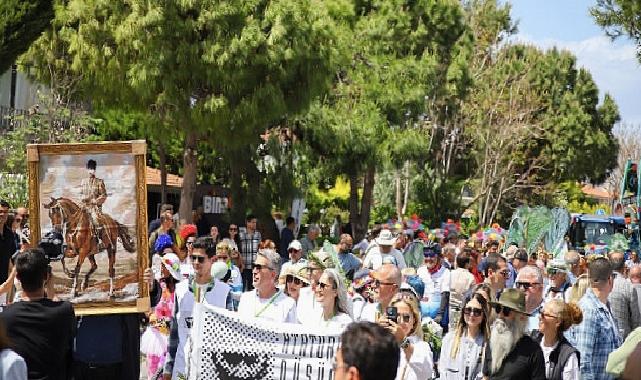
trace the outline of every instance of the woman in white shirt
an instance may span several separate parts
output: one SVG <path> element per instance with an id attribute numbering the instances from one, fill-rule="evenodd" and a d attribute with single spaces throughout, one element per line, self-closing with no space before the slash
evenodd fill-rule
<path id="1" fill-rule="evenodd" d="M 433 355 L 429 344 L 423 340 L 423 333 L 417 297 L 407 292 L 396 294 L 390 303 L 391 307 L 396 308 L 397 317 L 396 321 L 388 319 L 387 315 L 378 320 L 381 325 L 386 326 L 390 329 L 400 344 L 401 350 L 396 380 L 414 380 L 431 379 L 433 371 Z"/>
<path id="2" fill-rule="evenodd" d="M 443 380 L 474 380 L 482 378 L 482 368 L 484 347 L 489 339 L 490 327 L 487 314 L 489 310 L 488 302 L 482 294 L 473 294 L 464 304 L 456 328 L 448 333 L 443 339 L 439 365 L 439 371 Z"/>
<path id="3" fill-rule="evenodd" d="M 345 282 L 336 269 L 325 269 L 319 280 L 315 290 L 315 295 L 316 301 L 321 305 L 322 310 L 315 324 L 323 328 L 333 325 L 344 328 L 353 321 L 351 299 L 348 298 Z"/>
<path id="4" fill-rule="evenodd" d="M 582 319 L 582 312 L 576 303 L 566 303 L 562 300 L 558 299 L 554 299 L 546 303 L 539 316 L 539 331 L 543 334 L 539 337 L 540 341 L 540 345 L 544 355 L 546 379 L 551 380 L 580 380 L 580 372 L 578 351 L 566 340 L 564 333 L 570 327 L 575 324 L 581 323 Z"/>

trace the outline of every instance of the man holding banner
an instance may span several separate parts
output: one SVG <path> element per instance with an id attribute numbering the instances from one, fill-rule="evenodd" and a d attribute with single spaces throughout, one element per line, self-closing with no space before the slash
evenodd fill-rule
<path id="1" fill-rule="evenodd" d="M 280 255 L 275 251 L 271 249 L 263 249 L 258 252 L 256 259 L 252 267 L 252 277 L 254 289 L 241 295 L 238 311 L 240 316 L 249 320 L 257 318 L 264 319 L 279 323 L 285 322 L 290 323 L 297 323 L 295 301 L 286 295 L 276 287 L 276 281 L 278 277 L 280 266 Z"/>
<path id="2" fill-rule="evenodd" d="M 195 304 L 204 303 L 224 309 L 227 305 L 230 292 L 230 286 L 212 277 L 211 268 L 215 260 L 216 249 L 215 245 L 210 238 L 198 238 L 193 244 L 193 249 L 190 257 L 194 270 L 194 275 L 176 285 L 174 308 L 172 317 L 168 351 L 163 375 L 165 380 L 176 379 L 180 376 L 184 376 L 186 372 L 186 352 L 190 350 L 190 345 L 186 344 L 190 336 L 190 332 L 193 324 L 193 312 Z"/>

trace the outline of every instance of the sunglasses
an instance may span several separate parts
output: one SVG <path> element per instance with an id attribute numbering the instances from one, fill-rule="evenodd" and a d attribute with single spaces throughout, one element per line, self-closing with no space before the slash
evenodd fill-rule
<path id="1" fill-rule="evenodd" d="M 397 319 L 397 323 L 402 323 L 400 322 L 409 323 L 411 319 L 411 314 L 398 314 Z"/>
<path id="2" fill-rule="evenodd" d="M 506 278 L 508 278 L 510 275 L 510 271 L 508 270 L 505 270 L 498 272 Z"/>
<path id="3" fill-rule="evenodd" d="M 192 262 L 196 262 L 196 261 L 201 264 L 204 263 L 205 259 L 205 257 L 200 255 L 190 255 L 190 258 Z"/>
<path id="4" fill-rule="evenodd" d="M 322 268 L 311 267 L 307 267 L 306 269 L 308 273 L 310 273 L 314 271 L 315 270 L 322 270 Z"/>
<path id="5" fill-rule="evenodd" d="M 373 283 L 375 287 L 380 287 L 382 285 L 386 285 L 391 286 L 396 285 L 395 283 L 387 282 L 381 282 L 380 280 L 376 279 Z"/>
<path id="6" fill-rule="evenodd" d="M 236 231 L 239 229 L 235 228 L 229 228 L 229 231 Z"/>
<path id="7" fill-rule="evenodd" d="M 286 278 L 286 283 L 290 283 L 292 282 L 296 285 L 301 285 L 306 288 L 307 284 L 300 279 L 291 275 L 287 275 Z"/>
<path id="8" fill-rule="evenodd" d="M 523 289 L 526 291 L 528 290 L 535 285 L 538 285 L 539 283 L 520 282 L 519 282 L 517 282 L 516 281 L 515 286 L 517 289 Z"/>
<path id="9" fill-rule="evenodd" d="M 318 282 L 318 286 L 319 286 L 321 290 L 325 290 L 327 288 L 332 289 L 333 291 L 334 287 L 332 285 L 321 282 Z"/>
<path id="10" fill-rule="evenodd" d="M 187 242 L 186 240 L 186 245 L 193 245 L 195 241 L 192 241 L 188 240 Z"/>
<path id="11" fill-rule="evenodd" d="M 465 307 L 464 310 L 464 315 L 468 316 L 479 317 L 483 315 L 483 310 L 479 308 Z"/>
<path id="12" fill-rule="evenodd" d="M 291 253 L 296 252 L 300 252 L 300 250 L 298 250 L 291 248 L 293 249 L 289 249 L 288 252 Z"/>
<path id="13" fill-rule="evenodd" d="M 261 264 L 253 264 L 252 266 L 252 270 L 257 269 L 259 271 L 261 271 L 263 269 L 273 270 L 269 266 Z"/>
<path id="14" fill-rule="evenodd" d="M 513 309 L 511 308 L 500 305 L 495 305 L 495 310 L 497 314 L 501 314 L 502 313 L 504 317 L 509 317 Z"/>
<path id="15" fill-rule="evenodd" d="M 426 252 L 424 252 L 424 258 L 433 258 L 437 256 L 436 252 L 430 251 Z"/>
<path id="16" fill-rule="evenodd" d="M 558 319 L 558 317 L 554 315 L 544 312 L 541 312 L 540 315 L 543 318 L 551 318 Z"/>

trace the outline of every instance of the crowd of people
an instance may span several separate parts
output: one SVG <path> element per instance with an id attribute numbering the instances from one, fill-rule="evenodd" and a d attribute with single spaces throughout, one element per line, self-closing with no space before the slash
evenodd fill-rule
<path id="1" fill-rule="evenodd" d="M 143 277 L 149 283 L 152 308 L 141 336 L 139 314 L 76 317 L 70 303 L 57 300 L 50 287 L 51 274 L 45 253 L 39 248 L 24 249 L 7 263 L 7 272 L 0 282 L 12 282 L 15 275 L 23 291 L 19 302 L 9 303 L 0 315 L 0 379 L 137 379 L 140 375 L 140 353 L 144 354 L 148 379 L 178 379 L 188 371 L 184 348 L 192 328 L 194 304 L 203 303 L 235 312 L 245 320 L 262 319 L 274 322 L 344 330 L 333 368 L 335 379 L 592 379 L 640 379 L 641 331 L 641 264 L 636 254 L 613 251 L 607 256 L 570 251 L 554 258 L 543 251 L 532 253 L 504 241 L 467 239 L 453 232 L 438 239 L 416 230 L 376 225 L 367 237 L 355 244 L 351 235 L 337 228 L 335 245 L 319 237 L 320 229 L 312 225 L 300 240 L 296 237 L 293 218 L 286 219 L 276 241 L 262 237 L 255 215 L 247 215 L 244 225 L 210 226 L 183 224 L 176 229 L 172 208 L 163 206 L 161 217 L 150 225 L 149 246 L 150 265 Z M 19 250 L 20 238 L 6 221 L 9 206 L 0 202 L 0 248 Z"/>

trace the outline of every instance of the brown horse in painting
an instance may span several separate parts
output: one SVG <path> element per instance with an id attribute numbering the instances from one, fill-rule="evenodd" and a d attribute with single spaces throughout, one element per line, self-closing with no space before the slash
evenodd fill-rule
<path id="1" fill-rule="evenodd" d="M 59 228 L 63 234 L 67 246 L 65 256 L 61 259 L 64 272 L 73 280 L 73 295 L 77 296 L 78 277 L 82 264 L 87 257 L 92 266 L 85 276 L 82 286 L 83 291 L 88 286 L 90 277 L 98 267 L 94 255 L 98 253 L 99 241 L 92 236 L 91 216 L 89 211 L 67 198 L 62 197 L 58 198 L 51 197 L 51 202 L 43 205 L 49 212 L 49 216 L 55 228 Z M 105 214 L 102 214 L 99 221 L 101 226 L 98 230 L 98 237 L 103 244 L 108 255 L 110 287 L 109 295 L 113 297 L 113 283 L 115 276 L 115 263 L 118 237 L 120 239 L 125 250 L 131 253 L 135 252 L 135 245 L 126 227 Z M 72 273 L 65 267 L 65 257 L 73 257 L 79 257 Z"/>

